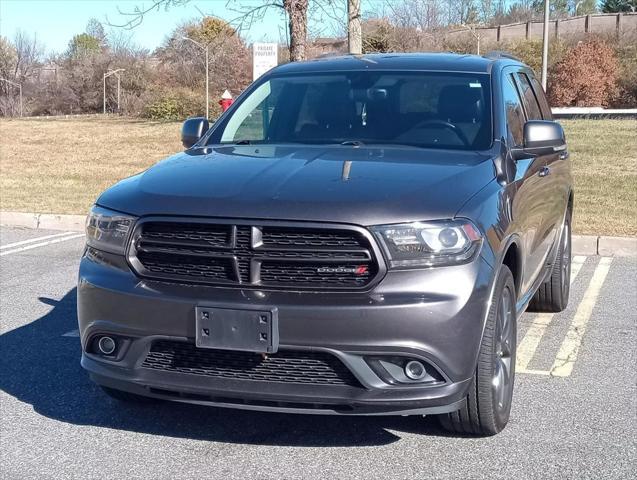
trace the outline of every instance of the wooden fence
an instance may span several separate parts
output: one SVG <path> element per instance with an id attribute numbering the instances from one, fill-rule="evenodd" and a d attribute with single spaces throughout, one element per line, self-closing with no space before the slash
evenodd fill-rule
<path id="1" fill-rule="evenodd" d="M 553 37 L 571 36 L 580 34 L 593 33 L 608 35 L 614 34 L 618 37 L 637 34 L 637 13 L 616 13 L 611 14 L 594 14 L 564 18 L 550 21 L 550 31 Z M 529 21 L 490 27 L 476 27 L 474 31 L 480 40 L 497 42 L 520 39 L 542 39 L 543 21 Z M 448 32 L 445 36 L 447 39 L 471 37 L 471 32 L 466 28 Z"/>

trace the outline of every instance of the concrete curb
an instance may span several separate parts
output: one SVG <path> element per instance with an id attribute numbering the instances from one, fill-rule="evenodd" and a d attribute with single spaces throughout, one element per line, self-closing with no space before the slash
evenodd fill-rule
<path id="1" fill-rule="evenodd" d="M 0 224 L 8 226 L 19 226 L 37 229 L 43 229 L 60 230 L 78 232 L 84 232 L 86 216 L 82 215 L 51 214 L 45 213 L 34 213 L 10 212 L 0 211 Z"/>
<path id="2" fill-rule="evenodd" d="M 86 215 L 74 215 L 39 213 L 8 212 L 0 211 L 0 224 L 8 226 L 18 226 L 32 228 L 84 232 Z M 592 236 L 588 235 L 573 235 L 572 242 L 572 254 L 577 255 L 626 256 L 637 256 L 637 237 Z"/>

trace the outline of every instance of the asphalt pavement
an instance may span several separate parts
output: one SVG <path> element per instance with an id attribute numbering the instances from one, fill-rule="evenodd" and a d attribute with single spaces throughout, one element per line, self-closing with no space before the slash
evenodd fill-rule
<path id="1" fill-rule="evenodd" d="M 637 398 L 636 394 L 637 336 L 637 259 L 578 255 L 574 260 L 571 301 L 566 311 L 554 315 L 522 314 L 518 328 L 518 373 L 510 424 L 501 434 L 488 438 L 456 437 L 441 431 L 434 417 L 334 417 L 262 413 L 169 403 L 126 407 L 107 397 L 88 378 L 79 365 L 80 350 L 75 309 L 77 271 L 84 240 L 80 233 L 1 227 L 0 240 L 0 479 L 80 479 L 291 478 L 438 479 L 635 478 L 637 459 Z"/>

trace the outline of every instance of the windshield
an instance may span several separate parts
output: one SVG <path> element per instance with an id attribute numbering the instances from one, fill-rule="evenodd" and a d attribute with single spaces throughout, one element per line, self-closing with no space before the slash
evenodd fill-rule
<path id="1" fill-rule="evenodd" d="M 423 72 L 409 73 L 356 71 L 331 74 L 321 74 L 272 77 L 254 89 L 214 131 L 207 144 L 263 144 L 296 143 L 309 144 L 406 145 L 431 148 L 479 150 L 491 146 L 491 106 L 488 74 Z"/>

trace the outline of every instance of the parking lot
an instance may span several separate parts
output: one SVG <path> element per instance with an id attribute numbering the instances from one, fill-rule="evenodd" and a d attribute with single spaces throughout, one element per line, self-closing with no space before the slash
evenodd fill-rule
<path id="1" fill-rule="evenodd" d="M 434 418 L 408 417 L 334 417 L 247 412 L 169 403 L 146 406 L 124 406 L 105 396 L 87 377 L 79 365 L 80 350 L 75 309 L 75 282 L 84 240 L 82 234 L 4 227 L 0 229 L 0 295 L 1 335 L 0 403 L 1 411 L 0 467 L 2 478 L 151 478 L 155 479 L 212 478 L 635 478 L 636 450 L 637 262 L 634 258 L 574 257 L 571 301 L 567 311 L 553 315 L 524 313 L 518 322 L 518 374 L 511 422 L 502 434 L 489 438 L 453 437 L 440 430 Z"/>

